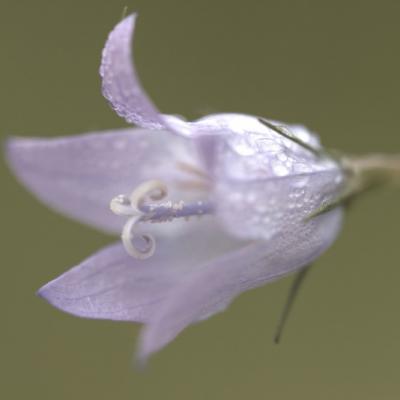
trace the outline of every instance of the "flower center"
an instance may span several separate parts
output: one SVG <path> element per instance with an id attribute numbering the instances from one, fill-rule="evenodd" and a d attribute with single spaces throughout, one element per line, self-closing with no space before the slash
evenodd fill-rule
<path id="1" fill-rule="evenodd" d="M 153 223 L 164 222 L 168 222 L 178 218 L 188 218 L 192 216 L 200 216 L 213 213 L 213 205 L 208 201 L 198 201 L 186 203 L 182 200 L 175 202 L 168 200 L 164 200 L 168 194 L 167 186 L 163 182 L 156 180 L 151 180 L 143 183 L 136 187 L 134 191 L 129 196 L 122 194 L 113 198 L 110 203 L 110 207 L 114 214 L 129 217 L 123 228 L 121 238 L 126 251 L 133 257 L 141 259 L 145 259 L 150 257 L 154 254 L 155 248 L 155 240 L 152 235 L 148 234 L 136 235 L 134 231 L 136 226 L 139 222 L 149 222 Z M 140 247 L 138 241 L 142 241 Z"/>

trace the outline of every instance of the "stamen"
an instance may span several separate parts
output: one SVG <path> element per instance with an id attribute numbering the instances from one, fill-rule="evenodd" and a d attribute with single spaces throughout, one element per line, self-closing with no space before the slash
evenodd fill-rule
<path id="1" fill-rule="evenodd" d="M 166 197 L 168 192 L 167 187 L 162 181 L 152 180 L 143 183 L 134 190 L 129 197 L 125 195 L 119 195 L 112 199 L 110 203 L 111 210 L 117 215 L 130 217 L 123 227 L 121 238 L 126 251 L 135 258 L 144 259 L 153 255 L 155 250 L 155 240 L 151 235 L 145 234 L 138 237 L 134 234 L 134 229 L 139 222 L 150 222 L 154 223 L 171 221 L 177 218 L 183 218 L 187 219 L 192 216 L 199 216 L 213 213 L 213 205 L 208 201 L 198 201 L 186 204 L 182 200 L 177 202 L 165 201 L 162 203 L 153 203 L 148 201 L 159 201 Z M 140 238 L 145 244 L 145 248 L 137 248 L 137 242 Z"/>
<path id="2" fill-rule="evenodd" d="M 178 187 L 182 190 L 187 191 L 194 190 L 200 192 L 205 192 L 209 191 L 211 187 L 210 183 L 205 181 L 183 180 L 178 180 L 176 183 L 177 187 Z"/>
<path id="3" fill-rule="evenodd" d="M 178 180 L 174 183 L 183 190 L 193 190 L 206 192 L 210 190 L 211 184 L 209 177 L 204 171 L 194 165 L 188 163 L 184 161 L 178 161 L 176 164 L 177 169 L 186 174 L 190 176 L 181 180 Z"/>
<path id="4" fill-rule="evenodd" d="M 188 173 L 197 177 L 206 180 L 207 182 L 209 178 L 207 174 L 200 169 L 195 166 L 194 166 L 183 161 L 179 161 L 178 163 L 177 161 L 177 167 L 182 171 Z"/>

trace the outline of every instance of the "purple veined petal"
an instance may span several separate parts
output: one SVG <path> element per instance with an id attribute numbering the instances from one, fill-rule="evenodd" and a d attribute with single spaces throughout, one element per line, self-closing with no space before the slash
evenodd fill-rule
<path id="1" fill-rule="evenodd" d="M 24 185 L 48 206 L 68 216 L 106 231 L 119 233 L 126 219 L 113 214 L 109 207 L 111 199 L 120 194 L 130 194 L 138 184 L 150 179 L 159 179 L 172 186 L 176 180 L 188 178 L 187 174 L 176 167 L 178 162 L 184 162 L 196 166 L 195 152 L 191 150 L 191 145 L 188 140 L 167 131 L 154 131 L 142 129 L 123 129 L 111 131 L 90 133 L 82 135 L 49 139 L 39 138 L 18 138 L 10 139 L 7 144 L 7 156 L 10 167 Z"/>
<path id="2" fill-rule="evenodd" d="M 151 320 L 143 329 L 140 339 L 138 353 L 139 361 L 145 362 L 150 355 L 159 350 L 169 343 L 185 328 L 191 324 L 204 319 L 226 308 L 235 297 L 246 290 L 260 286 L 277 279 L 306 265 L 313 261 L 332 244 L 340 229 L 342 218 L 342 209 L 335 209 L 326 214 L 320 215 L 309 222 L 292 226 L 286 231 L 269 242 L 259 241 L 236 250 L 231 251 L 203 265 L 193 272 L 179 285 L 173 289 Z"/>
<path id="3" fill-rule="evenodd" d="M 38 294 L 54 306 L 65 312 L 85 318 L 135 321 L 144 322 L 154 312 L 153 308 L 163 299 L 175 280 L 179 275 L 165 272 L 162 268 L 162 263 L 159 256 L 163 253 L 159 252 L 149 260 L 141 261 L 128 255 L 122 244 L 120 242 L 103 249 L 54 280 L 45 285 L 39 290 Z"/>
<path id="4" fill-rule="evenodd" d="M 106 43 L 103 51 L 100 72 L 102 79 L 102 90 L 104 95 L 118 115 L 126 119 L 127 122 L 132 123 L 145 128 L 158 129 L 166 128 L 167 126 L 160 113 L 142 88 L 133 63 L 131 47 L 136 21 L 136 14 L 132 14 L 121 21 L 111 32 Z"/>
<path id="5" fill-rule="evenodd" d="M 215 178 L 216 169 L 218 166 L 218 159 L 220 152 L 223 148 L 225 144 L 224 139 L 224 134 L 215 132 L 208 133 L 207 131 L 203 131 L 199 132 L 194 132 L 194 136 L 192 138 L 193 142 L 199 158 L 199 161 L 203 168 L 207 172 L 210 177 Z"/>
<path id="6" fill-rule="evenodd" d="M 216 114 L 201 119 L 193 123 L 197 133 L 194 142 L 202 160 L 214 180 L 214 197 L 217 215 L 229 233 L 238 237 L 255 240 L 269 240 L 280 231 L 282 226 L 301 222 L 322 206 L 334 201 L 340 192 L 344 183 L 343 171 L 335 161 L 326 157 L 319 157 L 299 144 L 286 138 L 259 122 L 258 118 L 241 114 Z M 318 138 L 303 127 L 287 125 L 294 135 L 304 142 L 316 148 L 320 147 Z"/>
<path id="7" fill-rule="evenodd" d="M 215 203 L 218 207 L 216 212 L 220 221 L 229 233 L 236 236 L 256 240 L 260 239 L 269 240 L 277 234 L 281 234 L 282 226 L 290 226 L 300 223 L 321 207 L 335 201 L 343 184 L 343 173 L 338 167 L 324 171 L 319 171 L 272 178 L 246 181 L 226 179 L 220 179 L 215 187 Z"/>
<path id="8" fill-rule="evenodd" d="M 167 296 L 171 289 L 183 279 L 194 267 L 219 254 L 239 246 L 239 242 L 224 235 L 215 223 L 209 219 L 204 219 L 197 224 L 196 230 L 192 230 L 175 238 L 168 237 L 158 240 L 156 252 L 151 258 L 144 260 L 135 259 L 128 255 L 121 244 L 116 244 L 106 247 L 46 285 L 39 290 L 39 295 L 56 307 L 64 311 L 81 317 L 142 322 L 149 322 Z"/>

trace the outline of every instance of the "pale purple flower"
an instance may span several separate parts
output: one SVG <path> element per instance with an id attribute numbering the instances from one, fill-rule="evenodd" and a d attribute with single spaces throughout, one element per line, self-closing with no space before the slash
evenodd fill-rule
<path id="1" fill-rule="evenodd" d="M 100 70 L 104 95 L 118 114 L 139 127 L 105 132 L 94 132 L 79 136 L 48 139 L 15 138 L 9 141 L 7 151 L 10 166 L 21 181 L 43 202 L 57 211 L 102 230 L 122 235 L 122 241 L 106 247 L 40 289 L 39 294 L 60 309 L 82 317 L 143 322 L 138 351 L 141 360 L 168 344 L 187 326 L 223 310 L 242 292 L 265 284 L 307 266 L 329 247 L 336 238 L 342 222 L 342 209 L 340 205 L 323 213 L 318 212 L 337 201 L 346 177 L 340 164 L 324 152 L 317 137 L 302 126 L 281 124 L 242 114 L 214 114 L 190 123 L 179 117 L 161 114 L 146 95 L 139 83 L 131 58 L 131 45 L 136 15 L 131 15 L 120 22 L 111 33 L 104 48 Z"/>

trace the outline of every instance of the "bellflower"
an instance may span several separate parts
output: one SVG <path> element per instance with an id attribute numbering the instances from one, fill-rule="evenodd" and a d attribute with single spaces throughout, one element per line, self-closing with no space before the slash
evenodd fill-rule
<path id="1" fill-rule="evenodd" d="M 343 202 L 366 186 L 355 164 L 327 152 L 321 147 L 318 137 L 301 125 L 289 125 L 244 114 L 213 114 L 190 123 L 179 117 L 160 113 L 141 87 L 132 61 L 131 46 L 136 16 L 131 15 L 121 21 L 111 32 L 104 48 L 100 70 L 103 94 L 117 114 L 138 127 L 51 139 L 14 138 L 8 142 L 7 153 L 10 166 L 21 182 L 50 208 L 104 231 L 120 234 L 122 240 L 101 250 L 40 289 L 39 294 L 55 307 L 81 317 L 139 322 L 144 324 L 140 337 L 138 356 L 143 360 L 169 343 L 186 327 L 223 310 L 241 293 L 305 268 L 331 245 L 340 230 L 343 214 Z"/>

